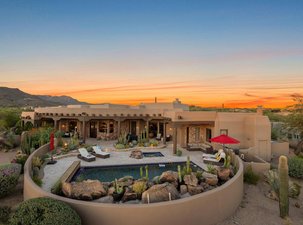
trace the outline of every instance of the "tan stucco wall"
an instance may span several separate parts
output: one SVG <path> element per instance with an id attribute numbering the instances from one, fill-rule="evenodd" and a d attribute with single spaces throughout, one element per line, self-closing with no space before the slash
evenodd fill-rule
<path id="1" fill-rule="evenodd" d="M 211 225 L 219 222 L 232 215 L 242 201 L 243 191 L 243 165 L 238 157 L 239 170 L 236 175 L 223 185 L 210 191 L 186 198 L 168 202 L 135 205 L 119 204 L 109 204 L 80 201 L 61 197 L 44 191 L 33 182 L 30 176 L 31 170 L 31 162 L 33 157 L 37 155 L 41 155 L 48 151 L 49 146 L 46 145 L 36 151 L 30 156 L 25 165 L 24 180 L 24 200 L 39 197 L 49 197 L 66 202 L 80 214 L 84 225 L 115 225 L 119 224 L 128 225 L 139 225 L 143 224 L 148 225 L 164 224 L 185 225 Z"/>
<path id="2" fill-rule="evenodd" d="M 271 145 L 272 155 L 276 157 L 277 156 L 285 155 L 285 156 L 289 155 L 289 143 L 287 142 L 271 142 Z"/>

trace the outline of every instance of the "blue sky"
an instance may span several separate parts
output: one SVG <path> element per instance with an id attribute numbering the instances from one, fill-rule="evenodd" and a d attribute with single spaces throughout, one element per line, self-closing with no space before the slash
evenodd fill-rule
<path id="1" fill-rule="evenodd" d="M 19 87 L 25 91 L 37 94 L 69 95 L 92 103 L 108 101 L 134 104 L 139 102 L 152 100 L 155 95 L 164 101 L 178 97 L 187 102 L 200 105 L 217 105 L 226 104 L 242 106 L 261 104 L 266 106 L 290 104 L 292 94 L 302 94 L 303 82 L 303 1 L 144 1 L 24 1 L 0 1 L 0 86 Z M 206 101 L 203 96 L 211 92 L 212 97 Z"/>

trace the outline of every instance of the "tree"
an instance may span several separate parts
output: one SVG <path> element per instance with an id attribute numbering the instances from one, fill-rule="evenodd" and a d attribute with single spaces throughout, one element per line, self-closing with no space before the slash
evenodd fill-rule
<path id="1" fill-rule="evenodd" d="M 298 95 L 294 97 L 295 104 L 293 106 L 293 113 L 288 116 L 287 121 L 288 125 L 292 128 L 298 131 L 300 134 L 301 139 L 297 145 L 295 152 L 296 154 L 300 154 L 303 150 L 303 139 L 302 141 L 303 133 L 303 96 Z"/>

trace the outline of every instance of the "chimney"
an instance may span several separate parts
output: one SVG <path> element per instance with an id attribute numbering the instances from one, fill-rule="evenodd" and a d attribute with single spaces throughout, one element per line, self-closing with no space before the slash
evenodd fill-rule
<path id="1" fill-rule="evenodd" d="M 157 97 L 155 97 L 155 103 L 157 103 Z"/>
<path id="2" fill-rule="evenodd" d="M 257 115 L 263 115 L 263 106 L 261 105 L 260 104 L 257 108 Z"/>

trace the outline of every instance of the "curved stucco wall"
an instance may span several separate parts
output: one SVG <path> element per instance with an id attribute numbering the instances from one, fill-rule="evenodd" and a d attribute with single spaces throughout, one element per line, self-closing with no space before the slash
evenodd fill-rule
<path id="1" fill-rule="evenodd" d="M 135 225 L 139 224 L 150 225 L 164 224 L 185 225 L 208 225 L 215 224 L 225 219 L 233 214 L 241 202 L 243 194 L 243 166 L 241 160 L 237 157 L 238 166 L 239 170 L 235 176 L 223 185 L 210 191 L 186 198 L 167 202 L 134 205 L 128 204 L 109 204 L 89 202 L 70 199 L 49 193 L 43 190 L 34 183 L 30 177 L 31 169 L 31 161 L 34 156 L 40 156 L 48 151 L 50 145 L 44 145 L 30 156 L 25 165 L 24 180 L 24 200 L 39 197 L 49 197 L 66 202 L 78 212 L 82 219 L 84 225 Z"/>

